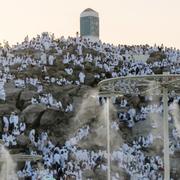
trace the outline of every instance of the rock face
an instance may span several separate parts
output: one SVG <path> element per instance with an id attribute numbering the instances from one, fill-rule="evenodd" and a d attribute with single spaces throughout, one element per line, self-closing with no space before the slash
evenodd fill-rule
<path id="1" fill-rule="evenodd" d="M 14 86 L 11 82 L 10 84 L 6 84 L 5 88 L 6 92 L 6 102 L 11 102 L 9 103 L 13 104 L 11 103 L 16 104 L 16 102 L 20 93 L 22 90 L 14 87 Z"/>
<path id="2" fill-rule="evenodd" d="M 17 139 L 17 143 L 21 146 L 27 146 L 30 142 L 29 137 L 28 137 L 23 134 L 22 134 L 18 136 Z"/>
<path id="3" fill-rule="evenodd" d="M 5 104 L 0 104 L 0 115 L 6 114 L 10 114 L 10 113 L 15 111 L 18 112 L 18 111 L 15 105 L 14 104 L 4 103 Z"/>
<path id="4" fill-rule="evenodd" d="M 160 67 L 153 67 L 153 72 L 156 74 L 162 74 L 163 73 L 163 69 Z"/>
<path id="5" fill-rule="evenodd" d="M 40 121 L 40 125 L 45 126 L 54 125 L 60 121 L 62 117 L 62 113 L 60 111 L 52 109 L 47 109 L 43 114 L 41 117 Z"/>
<path id="6" fill-rule="evenodd" d="M 30 105 L 32 97 L 38 94 L 36 93 L 38 92 L 27 90 L 28 89 L 24 90 L 23 90 L 20 95 L 19 100 L 17 103 L 18 103 L 18 107 L 21 109 L 25 109 L 28 105 Z"/>
<path id="7" fill-rule="evenodd" d="M 166 56 L 163 52 L 159 51 L 151 53 L 149 59 L 148 58 L 147 63 L 153 63 L 157 61 L 161 61 L 166 58 Z"/>
<path id="8" fill-rule="evenodd" d="M 0 115 L 6 114 L 9 115 L 12 111 L 16 111 L 23 122 L 24 119 L 27 128 L 25 132 L 17 137 L 18 148 L 26 149 L 32 146 L 28 137 L 30 129 L 35 129 L 36 133 L 39 134 L 43 131 L 47 132 L 49 139 L 56 145 L 62 145 L 76 133 L 78 129 L 87 125 L 90 127 L 90 134 L 79 142 L 78 147 L 83 149 L 106 150 L 107 131 L 105 119 L 106 114 L 103 108 L 98 105 L 96 97 L 97 97 L 97 84 L 100 79 L 94 77 L 94 75 L 104 73 L 106 78 L 111 78 L 112 74 L 109 72 L 105 72 L 104 68 L 99 68 L 88 62 L 84 62 L 84 68 L 72 64 L 74 63 L 63 64 L 64 55 L 68 53 L 77 55 L 76 47 L 71 44 L 69 46 L 64 48 L 63 54 L 55 57 L 56 61 L 55 65 L 52 66 L 46 65 L 46 71 L 42 71 L 42 67 L 35 66 L 33 65 L 28 67 L 25 71 L 20 72 L 16 71 L 19 65 L 15 65 L 11 71 L 16 78 L 25 79 L 26 77 L 37 78 L 43 86 L 43 94 L 51 93 L 56 102 L 61 101 L 64 110 L 70 102 L 73 106 L 73 112 L 69 112 L 67 113 L 55 108 L 50 108 L 40 104 L 36 105 L 32 105 L 31 102 L 32 97 L 42 95 L 37 93 L 37 89 L 34 85 L 30 84 L 23 88 L 15 88 L 14 82 L 10 81 L 5 85 L 6 93 L 6 101 L 1 103 L 0 104 Z M 115 131 L 111 130 L 111 149 L 118 149 L 123 142 L 130 142 L 138 135 L 146 135 L 150 132 L 154 135 L 158 135 L 162 136 L 161 119 L 153 114 L 151 114 L 146 121 L 139 121 L 136 126 L 128 130 L 124 123 L 121 129 L 121 123 L 120 126 L 120 131 Z M 85 75 L 85 84 L 75 85 L 71 84 L 67 85 L 58 85 L 47 80 L 46 77 L 58 79 L 64 78 L 69 81 L 75 81 L 79 79 L 79 73 L 83 71 Z M 83 179 L 92 179 L 102 180 L 106 179 L 106 175 L 97 169 L 96 170 L 83 173 Z M 166 57 L 164 53 L 160 50 L 157 52 L 153 52 L 146 62 L 150 64 L 158 61 L 163 61 Z M 132 97 L 127 97 L 129 105 L 137 109 L 143 105 L 140 104 L 144 103 L 144 99 L 138 96 Z M 93 58 L 97 55 L 103 59 L 107 55 L 98 53 L 95 50 L 83 48 L 83 56 L 87 54 L 92 54 Z M 162 151 L 162 140 L 157 140 L 152 147 L 152 154 L 157 151 L 159 155 Z M 32 55 L 36 60 L 40 60 L 41 53 L 29 48 L 28 54 Z M 110 114 L 111 120 L 117 120 L 117 112 L 111 104 L 110 109 Z M 153 72 L 160 75 L 166 68 L 153 67 Z M 71 76 L 65 72 L 65 68 L 73 68 L 73 73 Z M 121 172 L 122 178 L 120 176 L 119 179 L 131 179 L 128 175 Z M 119 68 L 123 66 L 123 57 L 122 60 L 116 68 L 116 72 L 120 70 Z M 160 124 L 158 130 L 152 129 L 152 125 L 157 125 L 157 121 Z M 56 53 L 52 48 L 52 52 L 46 51 L 49 55 Z M 128 108 L 122 108 L 122 112 L 126 112 Z M 3 129 L 3 125 L 1 120 L 0 125 L 0 129 Z M 174 166 L 178 168 L 178 163 Z M 71 157 L 71 158 L 75 160 L 75 157 Z M 125 54 L 125 51 L 120 53 Z M 27 55 L 26 54 L 19 54 L 21 55 Z"/>
<path id="9" fill-rule="evenodd" d="M 139 97 L 137 96 L 133 96 L 131 99 L 131 103 L 132 103 L 134 107 L 138 107 L 138 105 L 139 105 L 141 101 Z"/>
<path id="10" fill-rule="evenodd" d="M 95 78 L 93 74 L 89 73 L 87 73 L 85 79 L 85 81 L 86 85 L 93 86 L 94 82 L 95 82 Z"/>
<path id="11" fill-rule="evenodd" d="M 40 118 L 42 114 L 46 109 L 46 106 L 42 105 L 32 105 L 28 106 L 24 111 L 23 109 L 22 116 L 27 124 L 28 125 L 35 126 L 33 125 L 38 125 L 40 122 Z"/>

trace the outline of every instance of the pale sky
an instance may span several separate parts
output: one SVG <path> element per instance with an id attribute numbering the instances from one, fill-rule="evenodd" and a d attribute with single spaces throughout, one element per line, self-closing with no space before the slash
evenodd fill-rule
<path id="1" fill-rule="evenodd" d="M 117 44 L 148 44 L 152 45 L 155 43 L 160 45 L 162 43 L 169 47 L 176 47 L 180 49 L 180 0 L 0 0 L 0 43 L 7 39 L 11 44 L 22 41 L 26 35 L 32 37 L 43 32 L 50 32 L 54 33 L 56 37 L 65 36 L 75 36 L 76 31 L 79 31 L 79 16 L 82 11 L 87 8 L 91 8 L 99 12 L 100 20 L 100 38 L 103 42 L 107 42 Z"/>

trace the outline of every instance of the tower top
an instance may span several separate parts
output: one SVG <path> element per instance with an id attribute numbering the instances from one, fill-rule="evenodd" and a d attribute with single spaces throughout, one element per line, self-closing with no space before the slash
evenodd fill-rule
<path id="1" fill-rule="evenodd" d="M 83 11 L 84 12 L 91 11 L 96 12 L 96 11 L 90 8 L 88 8 Z"/>
<path id="2" fill-rule="evenodd" d="M 80 17 L 84 17 L 89 16 L 99 17 L 98 11 L 97 13 L 95 10 L 94 10 L 90 8 L 85 9 L 81 14 Z"/>

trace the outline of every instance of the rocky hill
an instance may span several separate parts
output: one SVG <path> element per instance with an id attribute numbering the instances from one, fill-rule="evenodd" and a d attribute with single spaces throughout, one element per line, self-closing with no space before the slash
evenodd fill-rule
<path id="1" fill-rule="evenodd" d="M 44 132 L 48 133 L 48 137 L 54 145 L 61 147 L 65 144 L 67 140 L 73 137 L 82 127 L 89 126 L 90 130 L 89 136 L 81 140 L 77 145 L 78 148 L 93 151 L 106 150 L 106 125 L 104 119 L 104 115 L 103 106 L 99 106 L 97 83 L 104 79 L 108 78 L 129 75 L 139 75 L 157 73 L 161 73 L 165 70 L 171 73 L 177 72 L 180 58 L 180 54 L 178 50 L 174 50 L 169 48 L 144 46 L 116 46 L 100 42 L 94 43 L 87 40 L 83 40 L 79 37 L 66 39 L 62 37 L 58 39 L 47 33 L 45 33 L 30 40 L 27 36 L 23 42 L 12 47 L 7 44 L 3 47 L 1 47 L 0 54 L 1 79 L 4 84 L 1 89 L 2 98 L 5 91 L 5 99 L 1 98 L 0 104 L 1 128 L 1 133 L 5 134 L 3 118 L 5 116 L 9 117 L 13 112 L 17 114 L 19 118 L 19 123 L 23 121 L 26 125 L 26 131 L 16 136 L 17 145 L 8 145 L 12 152 L 14 148 L 17 150 L 13 152 L 24 152 L 36 150 L 29 136 L 32 129 L 34 129 L 37 136 Z M 147 106 L 149 102 L 157 104 L 162 99 L 146 102 L 143 97 L 124 97 L 128 102 L 129 106 L 119 109 L 118 102 L 111 105 L 111 123 L 118 122 L 118 129 L 111 133 L 112 137 L 112 151 L 117 149 L 124 143 L 132 144 L 133 140 L 141 135 L 146 137 L 151 131 L 152 115 L 147 116 L 145 121 L 135 123 L 133 127 L 128 127 L 127 123 L 119 122 L 117 115 L 120 112 L 127 112 L 130 107 L 139 110 L 142 105 Z M 98 166 L 97 171 L 86 169 L 83 172 L 84 179 L 92 178 L 100 180 L 105 177 L 106 172 L 102 173 Z M 158 139 L 152 147 L 143 151 L 148 156 L 153 156 L 158 155 L 162 158 L 162 143 L 158 144 Z M 117 168 L 117 162 L 115 162 L 112 169 L 114 170 L 113 174 L 116 179 L 130 179 L 130 175 L 126 170 Z M 145 62 L 142 60 L 136 62 L 133 55 L 148 57 Z M 158 123 L 162 116 L 158 115 L 154 117 Z M 178 172 L 174 173 L 172 168 L 173 176 L 178 178 Z M 175 56 L 177 61 L 173 61 Z M 155 136 L 158 132 L 153 132 Z M 173 157 L 178 156 L 178 152 Z M 163 136 L 161 131 L 159 135 Z M 74 157 L 68 157 L 72 160 Z M 174 161 L 178 161 L 177 157 Z M 171 55 L 174 51 L 174 56 Z"/>

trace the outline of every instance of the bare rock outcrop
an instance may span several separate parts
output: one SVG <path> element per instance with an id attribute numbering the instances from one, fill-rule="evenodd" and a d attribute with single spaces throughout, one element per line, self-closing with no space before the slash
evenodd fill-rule
<path id="1" fill-rule="evenodd" d="M 18 136 L 17 137 L 17 141 L 18 145 L 23 146 L 27 146 L 30 142 L 29 137 L 25 136 L 27 135 L 22 134 Z"/>
<path id="2" fill-rule="evenodd" d="M 36 125 L 38 126 L 40 122 L 40 118 L 41 116 L 44 112 L 46 110 L 46 106 L 38 104 L 39 105 L 31 105 L 27 107 L 27 108 L 23 110 L 22 115 L 22 116 L 27 124 L 28 125 L 32 126 Z"/>
<path id="3" fill-rule="evenodd" d="M 37 95 L 37 92 L 30 90 L 26 89 L 22 91 L 20 95 L 18 100 L 17 105 L 20 109 L 25 109 L 29 104 L 30 106 L 31 102 L 32 97 Z"/>
<path id="4" fill-rule="evenodd" d="M 4 115 L 5 114 L 10 114 L 12 112 L 19 112 L 15 105 L 16 104 L 10 103 L 12 104 L 8 103 L 2 103 L 4 104 L 0 104 L 0 116 Z"/>
<path id="5" fill-rule="evenodd" d="M 42 126 L 46 126 L 55 125 L 61 121 L 61 117 L 64 116 L 61 114 L 63 113 L 58 110 L 52 109 L 47 109 L 42 115 L 40 121 L 40 125 Z"/>

